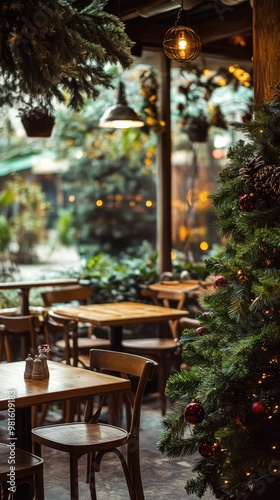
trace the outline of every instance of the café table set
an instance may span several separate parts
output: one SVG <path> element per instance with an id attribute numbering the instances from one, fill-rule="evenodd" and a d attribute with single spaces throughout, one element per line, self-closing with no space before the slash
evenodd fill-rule
<path id="1" fill-rule="evenodd" d="M 37 379 L 34 377 L 26 378 L 24 374 L 26 367 L 26 361 L 21 361 L 6 363 L 0 363 L 0 410 L 7 410 L 13 404 L 15 411 L 15 426 L 16 430 L 14 440 L 17 447 L 27 451 L 31 451 L 31 407 L 35 405 L 42 405 L 47 403 L 104 394 L 109 394 L 126 390 L 130 387 L 130 381 L 109 375 L 48 360 L 48 366 L 49 376 Z M 181 318 L 189 314 L 186 310 L 164 307 L 151 304 L 135 302 L 119 302 L 113 303 L 83 305 L 70 307 L 58 307 L 53 310 L 58 314 L 77 321 L 89 323 L 93 325 L 110 327 L 111 350 L 122 350 L 123 326 L 144 323 L 158 323 Z M 77 280 L 50 280 L 27 282 L 4 283 L 0 284 L 0 290 L 12 288 L 19 290 L 21 309 L 21 314 L 29 313 L 29 292 L 32 287 L 54 286 L 67 286 L 77 282 Z"/>

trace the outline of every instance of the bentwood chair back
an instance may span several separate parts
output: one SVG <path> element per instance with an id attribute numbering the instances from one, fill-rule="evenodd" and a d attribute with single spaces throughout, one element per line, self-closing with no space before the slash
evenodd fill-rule
<path id="1" fill-rule="evenodd" d="M 30 500 L 34 498 L 37 500 L 44 500 L 43 469 L 43 460 L 39 457 L 19 449 L 15 447 L 13 456 L 11 453 L 11 448 L 6 444 L 0 443 L 0 498 L 4 500 L 12 498 L 21 498 L 18 496 L 14 496 L 9 489 L 11 487 L 9 482 L 13 479 L 10 475 L 11 473 L 11 466 L 15 468 L 15 485 L 17 489 L 20 484 L 29 484 L 29 489 L 28 495 L 25 499 Z M 14 463 L 9 462 L 14 459 Z M 35 492 L 35 498 L 34 495 L 34 490 Z"/>
<path id="2" fill-rule="evenodd" d="M 93 291 L 91 285 L 78 285 L 80 284 L 66 287 L 58 288 L 41 293 L 43 301 L 45 307 L 53 307 L 57 305 L 66 304 L 76 304 L 83 305 L 92 303 Z M 92 333 L 92 328 L 90 325 L 87 331 L 88 331 L 88 336 L 90 337 Z"/>
<path id="3" fill-rule="evenodd" d="M 18 359 L 23 360 L 27 357 L 28 353 L 35 355 L 37 352 L 38 342 L 37 340 L 40 329 L 40 324 L 39 319 L 36 315 L 20 316 L 14 316 L 0 315 L 0 327 L 2 339 L 2 349 L 0 351 L 1 361 L 3 360 L 3 356 L 5 351 L 6 362 L 14 361 Z"/>
<path id="4" fill-rule="evenodd" d="M 53 345 L 53 339 L 61 337 L 63 338 L 56 342 L 57 347 L 61 350 L 62 356 L 61 360 L 66 362 L 69 365 L 89 368 L 89 348 L 87 349 L 87 353 L 83 354 L 85 348 L 82 342 L 83 338 L 79 338 L 78 326 L 78 322 L 58 314 L 54 311 L 50 310 L 44 314 L 44 325 L 46 338 L 50 341 L 50 345 Z M 95 344 L 99 347 L 99 340 L 91 338 L 93 346 Z M 82 344 L 82 348 L 80 352 L 79 350 L 80 341 Z"/>
<path id="5" fill-rule="evenodd" d="M 49 308 L 61 303 L 68 304 L 72 303 L 87 304 L 91 304 L 93 293 L 91 285 L 75 285 L 70 287 L 66 287 L 41 293 L 43 299 L 44 305 Z M 85 337 L 80 335 L 80 329 L 79 332 L 78 345 L 79 349 L 87 352 L 92 348 L 110 348 L 111 344 L 109 338 L 99 338 L 94 335 L 92 325 L 89 325 L 87 329 L 87 336 Z M 65 339 L 57 340 L 56 345 L 62 353 L 65 349 Z M 51 343 L 51 339 L 48 339 L 48 328 L 45 328 L 45 331 L 47 343 Z"/>
<path id="6" fill-rule="evenodd" d="M 90 350 L 90 370 L 109 372 L 122 378 L 128 378 L 133 377 L 133 389 L 123 391 L 124 404 L 126 415 L 126 426 L 120 427 L 98 422 L 105 398 L 101 396 L 96 407 L 92 398 L 89 402 L 86 409 L 85 423 L 76 422 L 72 423 L 39 427 L 32 430 L 32 436 L 34 447 L 34 453 L 41 455 L 41 445 L 69 453 L 70 459 L 70 472 L 71 500 L 79 499 L 78 486 L 78 459 L 83 455 L 88 455 L 87 481 L 89 485 L 92 500 L 96 500 L 95 473 L 99 471 L 102 458 L 107 453 L 113 453 L 120 459 L 129 492 L 130 498 L 134 500 L 144 500 L 144 496 L 141 476 L 140 461 L 140 450 L 139 433 L 141 409 L 143 396 L 147 382 L 155 376 L 157 365 L 154 361 L 141 357 L 117 352 L 102 350 Z M 126 453 L 119 448 L 126 445 Z"/>
<path id="7" fill-rule="evenodd" d="M 91 285 L 74 285 L 66 287 L 59 288 L 41 293 L 42 298 L 45 306 L 50 307 L 55 304 L 59 304 L 73 302 L 77 302 L 81 304 L 90 304 L 92 300 L 93 292 Z"/>

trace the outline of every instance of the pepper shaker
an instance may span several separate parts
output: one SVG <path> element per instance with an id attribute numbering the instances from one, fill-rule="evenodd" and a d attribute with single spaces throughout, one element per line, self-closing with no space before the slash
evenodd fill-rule
<path id="1" fill-rule="evenodd" d="M 36 355 L 33 362 L 33 366 L 32 379 L 37 380 L 42 380 L 44 377 L 43 368 L 41 359 L 39 359 L 37 355 Z"/>

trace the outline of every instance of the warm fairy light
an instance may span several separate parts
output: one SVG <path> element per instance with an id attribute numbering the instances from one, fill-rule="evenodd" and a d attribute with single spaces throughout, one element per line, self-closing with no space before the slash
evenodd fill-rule
<path id="1" fill-rule="evenodd" d="M 262 375 L 262 379 L 263 379 L 267 378 L 267 374 L 263 373 Z"/>
<path id="2" fill-rule="evenodd" d="M 96 201 L 96 205 L 97 207 L 101 207 L 103 205 L 103 201 L 100 199 Z"/>
<path id="3" fill-rule="evenodd" d="M 131 207 L 135 207 L 136 204 L 135 201 L 131 200 L 129 203 L 130 208 Z"/>
<path id="4" fill-rule="evenodd" d="M 237 273 L 240 277 L 242 274 L 242 270 L 238 270 Z"/>
<path id="5" fill-rule="evenodd" d="M 250 476 L 252 474 L 250 472 L 246 472 L 246 476 Z"/>
<path id="6" fill-rule="evenodd" d="M 147 200 L 145 204 L 146 204 L 147 207 L 152 207 L 153 204 L 151 200 Z"/>
<path id="7" fill-rule="evenodd" d="M 71 203 L 75 201 L 75 196 L 74 195 L 70 195 L 68 198 L 69 202 L 71 202 Z"/>
<path id="8" fill-rule="evenodd" d="M 224 484 L 228 484 L 228 480 L 226 480 L 225 479 Z"/>
<path id="9" fill-rule="evenodd" d="M 118 202 L 122 201 L 123 197 L 121 194 L 116 194 L 115 196 L 115 200 Z"/>
<path id="10" fill-rule="evenodd" d="M 136 201 L 141 202 L 143 200 L 143 196 L 141 194 L 137 194 L 135 197 Z"/>
<path id="11" fill-rule="evenodd" d="M 209 246 L 207 242 L 206 241 L 202 241 L 200 244 L 200 248 L 203 252 L 204 251 L 208 250 Z"/>
<path id="12" fill-rule="evenodd" d="M 273 471 L 274 473 L 278 472 L 278 468 L 274 468 Z"/>
<path id="13" fill-rule="evenodd" d="M 171 260 L 173 260 L 177 257 L 177 253 L 174 251 L 172 251 L 171 254 Z"/>
<path id="14" fill-rule="evenodd" d="M 272 445 L 272 449 L 275 450 L 276 450 L 276 446 L 274 445 Z"/>
<path id="15" fill-rule="evenodd" d="M 273 417 L 271 414 L 268 418 L 268 419 L 272 419 Z"/>
<path id="16" fill-rule="evenodd" d="M 208 192 L 204 190 L 205 191 L 201 191 L 199 194 L 199 198 L 201 202 L 205 202 L 209 200 L 208 199 L 209 193 Z"/>

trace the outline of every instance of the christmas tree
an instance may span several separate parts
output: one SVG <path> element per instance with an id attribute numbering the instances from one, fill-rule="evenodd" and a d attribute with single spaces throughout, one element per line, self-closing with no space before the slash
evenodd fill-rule
<path id="1" fill-rule="evenodd" d="M 219 175 L 217 191 L 212 197 L 217 217 L 217 230 L 226 243 L 220 256 L 205 261 L 208 271 L 215 276 L 214 290 L 204 295 L 201 300 L 204 310 L 198 317 L 201 326 L 195 331 L 185 330 L 182 335 L 183 357 L 192 368 L 188 370 L 182 370 L 169 378 L 166 389 L 173 402 L 171 409 L 163 421 L 164 430 L 157 447 L 171 458 L 198 453 L 199 458 L 194 468 L 195 475 L 186 483 L 186 492 L 196 494 L 200 499 L 209 488 L 216 498 L 243 500 L 254 498 L 269 500 L 279 497 L 280 445 L 280 88 L 278 83 L 273 101 L 254 107 L 254 118 L 237 126 L 244 132 L 244 140 L 240 140 L 228 153 L 228 165 Z"/>

